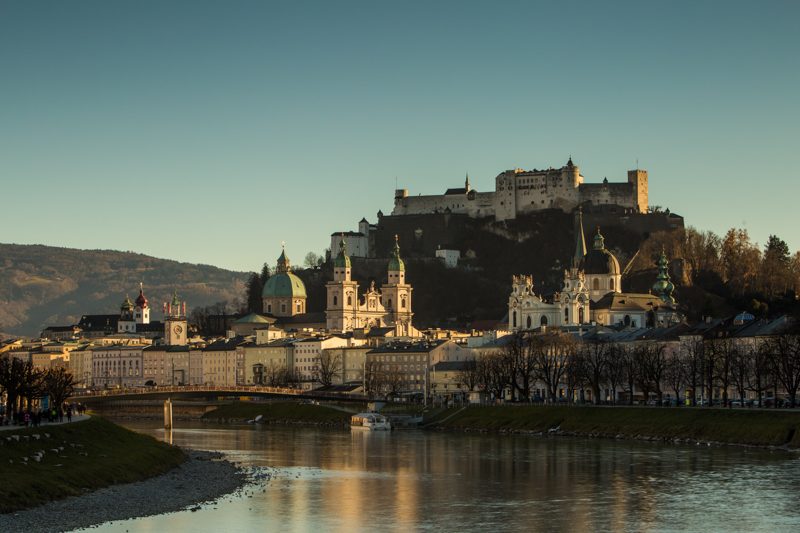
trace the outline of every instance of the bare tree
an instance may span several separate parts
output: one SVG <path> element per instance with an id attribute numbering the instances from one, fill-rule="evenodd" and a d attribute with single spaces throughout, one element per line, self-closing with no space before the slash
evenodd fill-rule
<path id="1" fill-rule="evenodd" d="M 338 353 L 334 354 L 327 350 L 322 350 L 318 358 L 318 363 L 315 369 L 315 379 L 324 385 L 327 386 L 331 385 L 336 377 L 341 375 L 343 368 L 341 354 Z"/>
<path id="2" fill-rule="evenodd" d="M 612 394 L 611 403 L 617 404 L 617 389 L 622 386 L 625 380 L 625 373 L 624 348 L 617 343 L 610 342 L 608 345 L 608 353 L 606 369 L 606 377 Z"/>
<path id="3" fill-rule="evenodd" d="M 62 406 L 67 399 L 74 391 L 74 376 L 63 368 L 57 368 L 49 369 L 43 373 L 42 380 L 42 391 L 49 395 L 52 405 L 59 407 Z"/>
<path id="4" fill-rule="evenodd" d="M 468 391 L 474 391 L 481 383 L 481 376 L 478 369 L 477 360 L 466 360 L 462 369 L 457 372 L 456 380 L 465 387 L 466 387 Z"/>
<path id="5" fill-rule="evenodd" d="M 685 367 L 679 354 L 673 353 L 667 358 L 664 373 L 664 378 L 674 393 L 676 400 L 676 406 L 681 406 L 681 392 L 686 382 Z"/>
<path id="6" fill-rule="evenodd" d="M 601 385 L 607 381 L 609 364 L 610 348 L 609 343 L 602 339 L 594 339 L 590 341 L 582 344 L 579 352 L 581 360 L 580 368 L 583 372 L 587 385 L 592 389 L 593 403 L 597 405 L 601 404 Z"/>
<path id="7" fill-rule="evenodd" d="M 735 344 L 731 338 L 724 336 L 717 336 L 711 338 L 706 344 L 705 351 L 708 361 L 709 368 L 708 372 L 712 372 L 721 390 L 722 402 L 722 406 L 728 406 L 729 401 L 728 394 L 732 379 L 732 366 L 737 348 Z M 713 380 L 711 385 L 713 388 Z"/>
<path id="8" fill-rule="evenodd" d="M 685 385 L 690 389 L 690 402 L 692 406 L 697 405 L 698 388 L 702 392 L 704 383 L 703 370 L 703 341 L 694 337 L 681 339 L 680 354 L 680 358 L 683 368 L 683 373 L 685 380 Z"/>
<path id="9" fill-rule="evenodd" d="M 570 337 L 559 332 L 549 332 L 534 338 L 538 341 L 534 343 L 534 353 L 536 360 L 536 377 L 545 385 L 547 398 L 551 402 L 556 402 L 559 387 L 563 382 L 566 375 L 571 358 L 575 351 L 574 340 Z"/>
<path id="10" fill-rule="evenodd" d="M 796 334 L 783 334 L 775 337 L 771 342 L 772 348 L 773 364 L 777 378 L 787 395 L 791 407 L 797 406 L 797 393 L 800 386 L 800 337 Z"/>

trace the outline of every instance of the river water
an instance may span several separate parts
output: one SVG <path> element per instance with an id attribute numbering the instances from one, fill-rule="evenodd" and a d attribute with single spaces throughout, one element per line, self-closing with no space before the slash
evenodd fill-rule
<path id="1" fill-rule="evenodd" d="M 100 531 L 139 532 L 184 531 L 198 532 L 283 531 L 314 532 L 394 531 L 458 531 L 463 532 L 560 531 L 800 531 L 800 459 L 796 454 L 730 447 L 687 446 L 558 437 L 552 438 L 402 431 L 375 433 L 266 426 L 237 427 L 186 423 L 172 431 L 173 443 L 184 447 L 221 451 L 234 461 L 273 474 L 269 481 L 256 483 L 246 491 L 196 510 L 104 524 Z M 134 422 L 127 425 L 161 439 L 167 436 L 153 422 Z"/>

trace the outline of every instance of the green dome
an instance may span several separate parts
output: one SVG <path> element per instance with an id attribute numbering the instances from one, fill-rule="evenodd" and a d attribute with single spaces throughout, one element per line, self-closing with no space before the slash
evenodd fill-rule
<path id="1" fill-rule="evenodd" d="M 338 254 L 334 261 L 334 268 L 351 268 L 351 262 L 350 257 L 347 255 L 346 244 L 343 234 L 339 245 L 340 249 Z"/>
<path id="2" fill-rule="evenodd" d="M 280 272 L 271 276 L 267 281 L 263 289 L 262 294 L 262 298 L 290 298 L 295 297 L 306 298 L 306 290 L 303 281 L 297 276 L 290 272 Z"/>
<path id="3" fill-rule="evenodd" d="M 400 256 L 400 252 L 398 236 L 395 234 L 395 244 L 391 259 L 388 264 L 388 271 L 404 271 L 405 267 L 404 263 Z"/>

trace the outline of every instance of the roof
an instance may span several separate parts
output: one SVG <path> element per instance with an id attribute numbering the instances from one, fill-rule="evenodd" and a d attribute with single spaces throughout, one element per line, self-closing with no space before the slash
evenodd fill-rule
<path id="1" fill-rule="evenodd" d="M 465 194 L 468 192 L 466 188 L 450 188 L 445 191 L 444 195 L 458 195 Z"/>
<path id="2" fill-rule="evenodd" d="M 239 346 L 245 343 L 246 339 L 242 336 L 238 336 L 228 339 L 224 339 L 216 341 L 206 346 L 202 351 L 228 351 L 235 350 Z"/>
<path id="3" fill-rule="evenodd" d="M 618 293 L 610 292 L 591 305 L 592 310 L 596 310 L 607 309 L 613 311 L 645 311 L 664 306 L 664 302 L 658 297 L 652 294 L 624 293 Z"/>
<path id="4" fill-rule="evenodd" d="M 324 312 L 309 312 L 307 313 L 297 314 L 287 317 L 277 317 L 275 322 L 277 325 L 296 324 L 322 324 L 326 323 L 326 317 Z"/>
<path id="5" fill-rule="evenodd" d="M 388 343 L 382 346 L 369 351 L 368 354 L 391 353 L 412 353 L 429 352 L 449 341 L 441 339 L 440 340 L 412 342 L 402 342 L 400 341 Z"/>
<path id="6" fill-rule="evenodd" d="M 234 321 L 234 324 L 272 324 L 276 321 L 274 318 L 265 316 L 255 313 L 250 313 Z"/>
<path id="7" fill-rule="evenodd" d="M 351 231 L 348 231 L 344 232 L 335 232 L 331 234 L 331 237 L 341 236 L 350 237 L 362 237 L 365 235 L 361 232 Z"/>
<path id="8" fill-rule="evenodd" d="M 441 372 L 450 371 L 459 371 L 464 370 L 468 368 L 476 362 L 472 361 L 442 361 L 433 365 L 433 370 Z"/>
<path id="9" fill-rule="evenodd" d="M 395 327 L 374 327 L 369 329 L 368 334 L 367 332 L 366 337 L 372 337 L 370 338 L 379 337 L 384 337 L 390 334 L 395 332 Z"/>

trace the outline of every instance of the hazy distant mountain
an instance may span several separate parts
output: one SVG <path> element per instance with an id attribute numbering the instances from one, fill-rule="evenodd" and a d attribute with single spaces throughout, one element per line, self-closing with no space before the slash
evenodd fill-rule
<path id="1" fill-rule="evenodd" d="M 189 309 L 222 301 L 234 302 L 242 298 L 248 274 L 226 270 L 211 266 L 177 262 L 134 253 L 103 250 L 83 250 L 36 245 L 0 244 L 0 332 L 18 335 L 37 335 L 44 327 L 52 325 L 69 325 L 77 322 L 82 314 L 119 312 L 119 308 L 127 293 L 135 300 L 141 280 L 144 284 L 144 291 L 153 309 L 152 320 L 160 320 L 161 306 L 176 289 L 181 300 L 186 300 Z"/>

